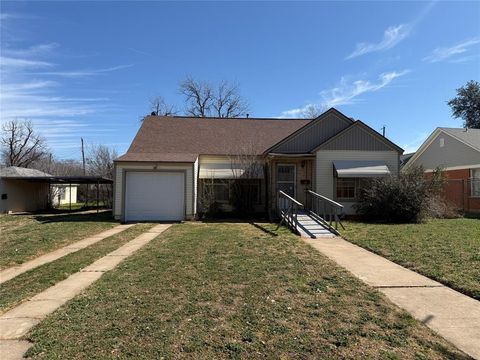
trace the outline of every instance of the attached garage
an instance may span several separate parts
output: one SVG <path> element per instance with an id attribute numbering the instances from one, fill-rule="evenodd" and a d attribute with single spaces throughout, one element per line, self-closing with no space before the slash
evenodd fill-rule
<path id="1" fill-rule="evenodd" d="M 174 163 L 146 162 L 140 163 L 115 161 L 114 201 L 113 208 L 115 218 L 123 222 L 144 221 L 180 221 L 194 218 L 194 173 L 195 163 Z"/>
<path id="2" fill-rule="evenodd" d="M 185 172 L 155 171 L 128 171 L 125 175 L 125 221 L 179 221 L 185 218 Z"/>

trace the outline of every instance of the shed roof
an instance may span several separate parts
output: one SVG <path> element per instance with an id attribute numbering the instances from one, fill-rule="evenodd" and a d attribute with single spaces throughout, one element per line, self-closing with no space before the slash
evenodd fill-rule
<path id="1" fill-rule="evenodd" d="M 18 178 L 22 177 L 26 178 L 33 177 L 49 177 L 53 175 L 43 172 L 39 170 L 21 167 L 11 166 L 8 167 L 0 167 L 0 177 L 3 178 L 11 178 L 13 177 Z"/>
<path id="2" fill-rule="evenodd" d="M 172 116 L 147 116 L 144 120 L 127 153 L 119 157 L 116 161 L 151 161 L 180 162 L 194 162 L 198 155 L 236 155 L 240 154 L 259 155 L 272 146 L 292 133 L 310 122 L 312 120 L 300 119 L 231 118 L 200 118 Z"/>

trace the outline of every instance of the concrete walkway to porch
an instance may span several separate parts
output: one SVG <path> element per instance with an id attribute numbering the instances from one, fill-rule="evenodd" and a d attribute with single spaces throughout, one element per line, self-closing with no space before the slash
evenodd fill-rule
<path id="1" fill-rule="evenodd" d="M 23 273 L 45 264 L 56 260 L 67 255 L 83 249 L 104 239 L 119 233 L 133 226 L 135 224 L 123 224 L 86 238 L 58 249 L 37 257 L 20 265 L 11 267 L 0 271 L 0 284 L 12 279 L 17 276 Z"/>
<path id="2" fill-rule="evenodd" d="M 429 327 L 456 346 L 456 347 L 474 358 L 480 359 L 480 302 L 413 271 L 407 269 L 384 258 L 349 242 L 339 237 L 320 237 L 316 239 L 301 238 L 307 243 L 317 250 L 342 266 L 369 285 L 377 289 L 398 306 L 406 310 L 414 317 Z"/>
<path id="3" fill-rule="evenodd" d="M 64 280 L 36 295 L 29 300 L 10 310 L 0 316 L 0 358 L 3 360 L 17 360 L 22 359 L 24 354 L 32 344 L 22 339 L 33 327 L 39 323 L 47 316 L 63 305 L 81 292 L 97 280 L 106 272 L 113 269 L 126 258 L 145 245 L 171 226 L 170 224 L 159 224 L 150 229 L 112 252 L 94 262 L 88 266 Z"/>

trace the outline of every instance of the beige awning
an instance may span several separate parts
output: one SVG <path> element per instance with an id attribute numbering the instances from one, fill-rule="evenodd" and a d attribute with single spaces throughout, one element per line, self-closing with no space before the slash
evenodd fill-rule
<path id="1" fill-rule="evenodd" d="M 388 167 L 384 161 L 364 160 L 359 160 L 351 161 L 344 160 L 340 161 L 334 161 L 334 170 L 338 178 L 359 178 L 378 177 L 382 177 L 390 175 L 391 173 Z"/>
<path id="2" fill-rule="evenodd" d="M 263 167 L 259 165 L 254 166 L 247 169 L 239 164 L 217 163 L 207 163 L 200 165 L 199 176 L 200 179 L 263 179 L 264 176 Z"/>

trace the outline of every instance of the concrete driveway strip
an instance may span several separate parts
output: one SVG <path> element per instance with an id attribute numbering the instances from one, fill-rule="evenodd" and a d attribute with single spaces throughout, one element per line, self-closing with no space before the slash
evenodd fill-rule
<path id="1" fill-rule="evenodd" d="M 27 342 L 21 340 L 30 330 L 34 326 L 41 322 L 45 317 L 53 312 L 68 301 L 77 295 L 102 276 L 104 272 L 111 270 L 123 260 L 145 245 L 171 226 L 170 224 L 159 224 L 112 252 L 101 258 L 85 268 L 53 286 L 36 295 L 29 300 L 12 309 L 0 316 L 0 349 L 3 360 L 5 355 L 9 359 L 21 359 L 28 348 L 25 344 Z"/>
<path id="2" fill-rule="evenodd" d="M 321 237 L 316 239 L 303 238 L 304 241 L 349 271 L 364 282 L 385 294 L 389 300 L 407 311 L 414 317 L 432 329 L 467 354 L 480 360 L 480 302 L 441 284 L 349 242 L 339 237 Z"/>
<path id="3" fill-rule="evenodd" d="M 24 263 L 18 266 L 11 267 L 0 271 L 0 284 L 1 284 L 21 274 L 37 267 L 56 260 L 62 257 L 85 248 L 106 238 L 117 234 L 133 226 L 135 224 L 123 224 L 95 235 L 73 243 L 51 252 L 40 256 Z"/>

